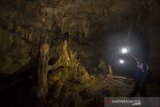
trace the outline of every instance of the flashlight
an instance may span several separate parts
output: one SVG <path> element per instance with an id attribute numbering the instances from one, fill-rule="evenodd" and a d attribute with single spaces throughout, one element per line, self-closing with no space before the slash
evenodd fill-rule
<path id="1" fill-rule="evenodd" d="M 124 60 L 122 59 L 120 59 L 119 62 L 120 64 L 124 64 Z"/>
<path id="2" fill-rule="evenodd" d="M 128 53 L 128 49 L 126 48 L 122 48 L 121 51 L 122 54 L 124 54 Z"/>

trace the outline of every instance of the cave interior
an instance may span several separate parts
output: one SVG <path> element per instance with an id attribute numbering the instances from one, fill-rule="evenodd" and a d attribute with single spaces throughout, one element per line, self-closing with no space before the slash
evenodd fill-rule
<path id="1" fill-rule="evenodd" d="M 160 97 L 160 47 L 160 0 L 0 0 L 0 107 L 81 107 L 99 107 L 104 105 L 104 97 L 127 97 L 132 90 L 134 85 L 133 75 L 136 69 L 136 62 L 132 56 L 138 56 L 143 58 L 148 64 L 152 79 L 150 83 L 147 87 L 149 97 Z M 126 54 L 122 54 L 121 49 L 125 48 Z"/>

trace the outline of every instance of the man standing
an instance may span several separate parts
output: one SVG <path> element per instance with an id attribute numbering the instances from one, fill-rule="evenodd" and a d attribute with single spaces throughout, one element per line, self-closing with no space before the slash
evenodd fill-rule
<path id="1" fill-rule="evenodd" d="M 147 97 L 148 96 L 147 93 L 146 87 L 148 83 L 148 80 L 149 68 L 148 64 L 140 57 L 133 57 L 135 60 L 137 65 L 136 67 L 136 71 L 134 77 L 135 84 L 133 89 L 130 95 L 130 97 L 134 97 L 139 91 L 141 93 L 139 94 L 143 97 Z"/>

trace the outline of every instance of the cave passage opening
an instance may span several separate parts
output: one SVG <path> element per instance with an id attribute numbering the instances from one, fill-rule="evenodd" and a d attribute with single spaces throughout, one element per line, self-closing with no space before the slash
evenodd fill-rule
<path id="1" fill-rule="evenodd" d="M 126 76 L 133 77 L 134 72 L 136 67 L 135 68 L 136 64 L 135 61 L 131 55 L 134 56 L 139 56 L 143 58 L 146 62 L 149 62 L 150 54 L 150 44 L 146 34 L 137 30 L 138 31 L 129 31 L 129 33 L 124 31 L 122 32 L 114 33 L 110 34 L 110 35 L 107 39 L 106 45 L 105 43 L 106 49 L 106 57 L 111 65 L 113 70 L 113 74 Z"/>

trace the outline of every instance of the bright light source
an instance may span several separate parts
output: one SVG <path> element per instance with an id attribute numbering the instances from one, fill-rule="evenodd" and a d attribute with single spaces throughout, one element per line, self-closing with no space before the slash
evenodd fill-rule
<path id="1" fill-rule="evenodd" d="M 121 52 L 124 54 L 128 53 L 128 49 L 127 48 L 123 48 L 122 47 Z"/>
<path id="2" fill-rule="evenodd" d="M 122 59 L 120 59 L 119 62 L 120 64 L 124 64 L 124 60 Z"/>

